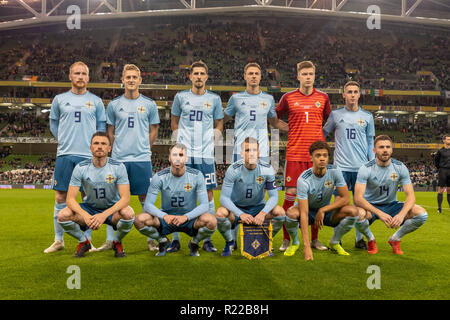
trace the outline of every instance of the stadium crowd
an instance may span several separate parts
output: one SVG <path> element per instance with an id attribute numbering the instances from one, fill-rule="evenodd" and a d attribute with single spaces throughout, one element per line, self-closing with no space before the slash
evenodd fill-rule
<path id="1" fill-rule="evenodd" d="M 7 59 L 0 64 L 0 80 L 21 80 L 24 75 L 37 76 L 39 81 L 66 81 L 66 70 L 73 61 L 82 60 L 91 66 L 91 82 L 119 82 L 123 64 L 133 62 L 142 68 L 144 83 L 185 83 L 189 81 L 185 66 L 198 59 L 204 59 L 210 68 L 209 84 L 242 84 L 242 65 L 250 61 L 258 61 L 264 68 L 263 85 L 279 85 L 287 87 L 297 86 L 295 67 L 299 60 L 313 60 L 317 67 L 317 87 L 340 88 L 349 77 L 359 81 L 364 88 L 385 89 L 405 89 L 444 90 L 449 88 L 450 80 L 446 64 L 447 59 L 433 59 L 433 57 L 449 57 L 450 38 L 445 32 L 425 29 L 418 30 L 410 26 L 386 25 L 376 32 L 362 27 L 356 22 L 323 23 L 321 18 L 301 21 L 286 21 L 282 24 L 258 21 L 250 21 L 246 23 L 215 21 L 193 23 L 188 26 L 174 24 L 152 25 L 136 22 L 133 33 L 117 26 L 106 29 L 83 29 L 82 33 L 75 33 L 70 30 L 53 31 L 37 37 L 31 32 L 19 38 L 12 36 L 2 38 L 0 53 Z"/>

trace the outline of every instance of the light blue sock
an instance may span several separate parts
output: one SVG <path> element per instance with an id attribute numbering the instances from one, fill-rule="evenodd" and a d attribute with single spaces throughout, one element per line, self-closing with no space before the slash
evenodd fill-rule
<path id="1" fill-rule="evenodd" d="M 231 223 L 229 219 L 227 218 L 217 218 L 218 224 L 217 228 L 224 238 L 226 242 L 233 240 L 233 236 L 231 230 Z"/>
<path id="2" fill-rule="evenodd" d="M 365 237 L 366 235 L 367 240 L 370 241 L 375 239 L 369 227 L 370 224 L 368 220 L 366 219 L 362 220 L 363 221 L 358 220 L 355 224 L 355 229 L 357 233 L 361 234 L 361 239 L 363 234 Z M 357 240 L 358 242 L 358 237 Z"/>
<path id="3" fill-rule="evenodd" d="M 111 242 L 113 241 L 115 236 L 115 232 L 114 228 L 110 225 L 107 224 L 106 227 L 106 239 L 107 241 L 111 241 Z"/>
<path id="4" fill-rule="evenodd" d="M 66 207 L 66 203 L 60 203 L 60 204 L 55 202 L 54 209 L 54 214 L 53 218 L 54 222 L 54 228 L 55 236 L 54 240 L 57 241 L 55 240 L 63 241 L 64 230 L 57 220 L 57 216 L 61 210 L 65 208 Z"/>
<path id="5" fill-rule="evenodd" d="M 298 237 L 299 221 L 297 220 L 292 219 L 286 216 L 285 223 L 286 229 L 289 234 L 291 239 L 291 243 L 294 245 L 299 245 L 300 243 Z"/>
<path id="6" fill-rule="evenodd" d="M 240 225 L 241 224 L 236 224 L 235 228 L 233 229 L 231 229 L 232 234 L 233 238 L 235 241 L 235 242 L 237 241 Z"/>
<path id="7" fill-rule="evenodd" d="M 175 232 L 171 235 L 173 235 L 172 237 L 172 241 L 176 241 L 174 240 L 180 241 L 180 236 L 179 232 Z"/>
<path id="8" fill-rule="evenodd" d="M 87 237 L 89 241 L 91 241 L 92 233 L 92 231 L 89 227 L 84 233 L 86 237 Z"/>
<path id="9" fill-rule="evenodd" d="M 114 239 L 115 242 L 122 242 L 122 240 L 131 230 L 134 222 L 134 218 L 127 220 L 120 219 L 118 223 L 117 224 L 117 231 L 115 236 Z"/>
<path id="10" fill-rule="evenodd" d="M 356 224 L 355 227 L 355 238 L 357 242 L 363 240 L 363 236 L 364 234 L 359 231 L 356 227 Z"/>
<path id="11" fill-rule="evenodd" d="M 416 230 L 424 224 L 427 220 L 428 216 L 427 212 L 424 213 L 416 216 L 410 219 L 405 220 L 402 226 L 391 236 L 391 240 L 398 241 L 405 235 L 412 232 Z"/>
<path id="12" fill-rule="evenodd" d="M 339 223 L 334 229 L 334 234 L 330 241 L 331 244 L 336 244 L 340 242 L 343 236 L 344 235 L 348 232 L 354 227 L 358 217 L 353 217 L 347 216 L 339 222 Z"/>
<path id="13" fill-rule="evenodd" d="M 286 216 L 277 216 L 272 219 L 272 238 L 276 237 L 275 236 L 281 228 L 286 219 Z"/>
<path id="14" fill-rule="evenodd" d="M 151 239 L 158 240 L 156 241 L 161 242 L 163 238 L 155 227 L 146 226 L 140 229 L 139 228 L 139 232 L 144 235 Z"/>
<path id="15" fill-rule="evenodd" d="M 78 240 L 79 243 L 86 241 L 87 238 L 81 230 L 79 225 L 72 221 L 59 222 L 58 220 L 58 222 L 61 226 L 62 229 L 67 233 Z"/>
<path id="16" fill-rule="evenodd" d="M 192 240 L 193 243 L 197 244 L 201 241 L 204 240 L 212 235 L 216 229 L 215 227 L 213 230 L 211 230 L 205 227 L 201 227 L 198 231 L 196 236 L 193 237 Z"/>

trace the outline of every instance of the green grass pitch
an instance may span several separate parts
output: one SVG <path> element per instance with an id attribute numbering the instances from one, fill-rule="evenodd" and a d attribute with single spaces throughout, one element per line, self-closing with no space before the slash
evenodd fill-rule
<path id="1" fill-rule="evenodd" d="M 354 249 L 354 230 L 343 238 L 343 246 L 352 256 L 344 257 L 328 252 L 314 251 L 314 262 L 304 262 L 302 250 L 293 257 L 286 257 L 278 251 L 282 238 L 281 231 L 274 239 L 275 257 L 258 260 L 247 260 L 235 251 L 232 257 L 224 258 L 219 255 L 225 243 L 218 230 L 213 236 L 213 242 L 218 249 L 218 253 L 208 253 L 201 250 L 201 256 L 197 258 L 190 257 L 187 246 L 188 236 L 181 233 L 182 248 L 179 252 L 162 257 L 157 257 L 147 250 L 146 240 L 134 227 L 124 240 L 124 247 L 128 257 L 124 259 L 114 259 L 112 251 L 89 253 L 82 260 L 71 257 L 78 242 L 65 234 L 65 250 L 51 254 L 44 254 L 43 250 L 53 242 L 53 225 L 52 218 L 54 193 L 50 190 L 0 190 L 0 213 L 2 217 L 0 227 L 0 241 L 2 245 L 0 253 L 0 290 L 3 299 L 210 299 L 240 300 L 245 299 L 263 300 L 270 299 L 446 299 L 450 297 L 449 275 L 450 247 L 450 212 L 445 203 L 444 214 L 436 214 L 436 193 L 416 193 L 417 203 L 425 207 L 430 215 L 427 223 L 417 231 L 406 236 L 402 241 L 403 256 L 395 256 L 387 242 L 388 236 L 394 232 L 387 229 L 379 220 L 371 227 L 377 239 L 379 254 L 370 257 L 365 251 Z M 79 266 L 81 273 L 81 289 L 68 289 L 66 283 L 71 274 L 67 273 L 67 268 L 72 265 Z M 380 266 L 380 289 L 368 290 L 367 281 L 371 274 L 366 272 L 370 265 Z M 93 245 L 100 246 L 106 238 L 105 226 L 93 233 Z M 332 229 L 327 227 L 319 233 L 319 238 L 325 245 L 332 236 Z M 140 207 L 136 197 L 132 197 L 132 207 L 139 213 Z M 216 206 L 219 201 L 220 190 L 215 192 Z M 280 191 L 280 205 L 284 195 Z M 405 199 L 402 192 L 398 200 Z"/>

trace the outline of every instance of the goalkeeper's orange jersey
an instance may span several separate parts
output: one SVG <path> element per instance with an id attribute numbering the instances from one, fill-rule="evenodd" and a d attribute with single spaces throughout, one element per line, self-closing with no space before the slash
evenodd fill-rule
<path id="1" fill-rule="evenodd" d="M 310 95 L 305 95 L 298 89 L 284 94 L 276 108 L 278 118 L 281 118 L 284 114 L 288 113 L 288 121 L 289 127 L 286 157 L 286 161 L 297 161 L 310 162 L 309 147 L 313 142 L 319 140 L 325 141 L 323 134 L 322 128 L 328 117 L 331 112 L 331 108 L 329 98 L 327 94 L 318 90 L 314 89 Z"/>

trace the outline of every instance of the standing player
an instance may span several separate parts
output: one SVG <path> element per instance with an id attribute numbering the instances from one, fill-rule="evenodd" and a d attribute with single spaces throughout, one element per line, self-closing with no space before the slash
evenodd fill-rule
<path id="1" fill-rule="evenodd" d="M 234 162 L 241 159 L 241 145 L 247 137 L 253 137 L 257 139 L 260 147 L 260 156 L 265 162 L 270 163 L 270 157 L 267 121 L 275 128 L 288 132 L 289 128 L 287 124 L 279 120 L 275 111 L 275 103 L 273 97 L 260 89 L 261 73 L 261 67 L 256 63 L 248 63 L 244 69 L 244 78 L 246 82 L 246 90 L 232 95 L 229 100 L 226 108 L 224 111 L 225 117 L 224 124 L 229 121 L 232 117 L 235 117 L 234 134 L 234 149 L 233 156 Z"/>
<path id="2" fill-rule="evenodd" d="M 259 159 L 260 153 L 258 140 L 248 136 L 241 145 L 241 155 L 242 159 L 232 164 L 227 170 L 222 187 L 220 201 L 222 206 L 217 210 L 216 215 L 218 223 L 218 230 L 227 242 L 221 256 L 230 256 L 235 243 L 231 229 L 237 225 L 240 220 L 248 224 L 262 225 L 265 219 L 272 219 L 273 223 L 273 237 L 280 230 L 285 218 L 285 214 L 284 209 L 277 205 L 278 201 L 278 193 L 275 182 L 275 172 L 270 164 Z M 265 190 L 268 191 L 269 198 L 267 202 L 265 200 Z"/>
<path id="3" fill-rule="evenodd" d="M 408 170 L 402 162 L 391 158 L 393 150 L 392 145 L 392 141 L 389 136 L 381 135 L 375 138 L 374 152 L 376 158 L 366 163 L 359 169 L 357 179 L 355 186 L 354 201 L 357 206 L 367 210 L 367 216 L 364 222 L 367 227 L 366 233 L 360 230 L 369 240 L 369 248 L 371 247 L 370 243 L 375 244 L 375 238 L 370 232 L 367 232 L 369 223 L 373 223 L 376 219 L 380 219 L 389 228 L 399 229 L 389 238 L 388 243 L 392 246 L 394 254 L 403 254 L 400 246 L 401 238 L 405 235 L 416 230 L 426 222 L 428 216 L 426 210 L 415 204 L 415 195 Z M 399 184 L 407 196 L 405 202 L 398 202 L 397 197 L 397 191 Z M 377 252 L 376 245 L 374 245 L 372 254 Z"/>
<path id="4" fill-rule="evenodd" d="M 143 235 L 153 238 L 159 242 L 159 251 L 156 256 L 164 256 L 171 242 L 165 236 L 174 232 L 184 232 L 193 238 L 189 243 L 190 256 L 199 256 L 198 249 L 198 243 L 212 235 L 216 228 L 217 222 L 216 218 L 208 212 L 208 200 L 204 176 L 200 171 L 186 166 L 187 156 L 187 150 L 183 144 L 177 143 L 170 148 L 169 157 L 170 167 L 158 172 L 152 179 L 145 203 L 143 212 L 136 217 L 135 226 Z M 155 203 L 159 193 L 161 193 L 161 209 L 156 207 Z M 197 206 L 197 199 L 200 204 Z"/>
<path id="5" fill-rule="evenodd" d="M 103 132 L 98 132 L 93 135 L 90 149 L 92 153 L 92 158 L 83 161 L 76 165 L 71 178 L 67 196 L 67 207 L 58 213 L 58 222 L 67 233 L 79 241 L 74 257 L 84 257 L 86 252 L 91 248 L 90 241 L 81 230 L 88 227 L 93 230 L 99 229 L 103 223 L 113 226 L 117 231 L 113 243 L 113 248 L 115 252 L 115 257 L 125 257 L 121 241 L 131 229 L 134 221 L 134 211 L 129 205 L 130 198 L 128 177 L 125 167 L 122 163 L 108 158 L 108 154 L 111 150 L 111 145 L 107 134 Z M 81 185 L 87 194 L 83 203 L 79 204 L 76 200 Z"/>
<path id="6" fill-rule="evenodd" d="M 64 231 L 57 222 L 57 216 L 60 211 L 66 207 L 66 200 L 67 192 L 73 169 L 80 162 L 91 156 L 90 147 L 91 136 L 98 131 L 106 131 L 106 122 L 105 109 L 102 100 L 95 95 L 87 91 L 87 84 L 89 80 L 89 70 L 86 64 L 79 61 L 71 65 L 70 69 L 69 78 L 71 82 L 71 90 L 56 96 L 53 100 L 50 115 L 50 130 L 58 142 L 57 155 L 52 183 L 55 192 L 54 221 L 55 239 L 53 244 L 43 252 L 47 253 L 54 252 L 64 248 L 64 243 L 63 239 Z"/>
<path id="7" fill-rule="evenodd" d="M 286 123 L 278 119 L 275 109 L 275 103 L 272 96 L 262 91 L 260 87 L 261 75 L 261 67 L 256 63 L 248 63 L 244 69 L 244 79 L 246 82 L 246 90 L 232 95 L 224 112 L 225 116 L 224 120 L 224 124 L 229 121 L 232 117 L 235 117 L 234 132 L 234 142 L 233 163 L 241 159 L 240 150 L 242 144 L 247 137 L 252 137 L 256 138 L 259 144 L 261 159 L 268 163 L 270 162 L 270 153 L 267 122 L 268 120 L 272 127 L 283 131 L 288 132 L 289 128 Z M 234 240 L 236 240 L 238 229 L 237 227 L 233 233 Z"/>
<path id="8" fill-rule="evenodd" d="M 325 137 L 332 132 L 335 131 L 335 141 L 334 164 L 340 169 L 347 184 L 349 191 L 354 192 L 354 186 L 356 181 L 358 170 L 363 164 L 370 160 L 374 159 L 373 146 L 373 141 L 375 134 L 374 121 L 371 113 L 362 109 L 358 104 L 360 96 L 360 85 L 354 81 L 349 81 L 344 86 L 343 98 L 345 99 L 345 107 L 332 111 L 323 129 Z M 355 248 L 367 249 L 367 245 L 364 240 L 363 236 L 356 228 L 356 239 Z M 361 220 L 365 215 L 365 210 L 361 210 Z"/>
<path id="9" fill-rule="evenodd" d="M 223 116 L 222 103 L 220 97 L 216 94 L 206 90 L 206 82 L 208 78 L 208 67 L 203 61 L 197 61 L 192 64 L 190 68 L 190 79 L 192 83 L 192 88 L 176 94 L 173 102 L 171 114 L 171 128 L 177 138 L 177 142 L 186 145 L 189 159 L 186 165 L 199 170 L 204 174 L 208 194 L 209 206 L 209 212 L 215 215 L 215 206 L 214 202 L 213 189 L 217 187 L 214 160 L 214 147 L 215 137 L 220 136 L 223 129 Z M 172 246 L 167 252 L 174 252 L 180 249 L 179 233 L 174 233 Z M 208 237 L 204 242 L 203 249 L 209 252 L 213 252 L 217 251 Z"/>
<path id="10" fill-rule="evenodd" d="M 358 218 L 358 210 L 356 207 L 349 205 L 350 199 L 350 195 L 345 181 L 339 169 L 333 165 L 328 165 L 330 149 L 327 143 L 319 140 L 310 145 L 309 151 L 313 165 L 313 167 L 303 172 L 297 182 L 297 188 L 298 204 L 290 208 L 286 214 L 286 227 L 291 236 L 292 243 L 285 252 L 284 255 L 291 256 L 295 254 L 299 247 L 298 233 L 299 221 L 300 220 L 304 250 L 304 256 L 305 260 L 313 260 L 313 256 L 311 248 L 309 245 L 308 224 L 313 224 L 319 229 L 326 225 L 334 228 L 334 234 L 329 243 L 329 248 L 341 255 L 349 255 L 340 244 L 342 237 L 353 228 Z M 335 186 L 339 195 L 332 204 L 330 203 Z"/>
<path id="11" fill-rule="evenodd" d="M 127 170 L 130 186 L 131 195 L 138 195 L 139 200 L 143 209 L 143 206 L 152 175 L 151 152 L 151 147 L 156 139 L 160 120 L 155 102 L 151 99 L 146 97 L 139 92 L 139 87 L 142 81 L 140 71 L 138 67 L 132 64 L 126 64 L 123 69 L 122 78 L 122 82 L 125 88 L 124 94 L 114 99 L 109 103 L 106 114 L 108 127 L 107 129 L 108 135 L 112 143 L 112 159 L 123 162 Z M 114 231 L 108 226 L 108 233 L 107 242 L 96 250 L 100 251 L 112 248 L 111 243 Z M 153 239 L 149 239 L 148 244 L 149 250 L 153 251 L 158 249 Z"/>
<path id="12" fill-rule="evenodd" d="M 297 64 L 297 78 L 300 83 L 300 88 L 294 91 L 285 94 L 281 99 L 276 109 L 277 114 L 280 119 L 286 112 L 288 115 L 288 122 L 289 128 L 285 170 L 285 184 L 286 188 L 283 208 L 286 212 L 289 207 L 294 205 L 297 190 L 296 188 L 297 180 L 301 173 L 312 166 L 308 150 L 310 145 L 317 140 L 325 141 L 322 128 L 324 122 L 326 122 L 331 111 L 329 99 L 327 94 L 317 90 L 313 87 L 315 78 L 315 65 L 310 61 L 304 61 Z M 328 249 L 322 245 L 318 239 L 318 229 L 312 225 L 311 228 L 311 246 L 320 250 Z M 284 226 L 284 239 L 280 250 L 285 251 L 289 244 L 289 235 Z"/>
<path id="13" fill-rule="evenodd" d="M 446 187 L 447 191 L 447 200 L 450 207 L 450 197 L 449 193 L 450 183 L 450 134 L 445 134 L 443 138 L 444 147 L 437 151 L 435 158 L 435 165 L 438 170 L 438 192 L 437 196 L 438 206 L 438 212 L 442 213 L 443 192 Z"/>

